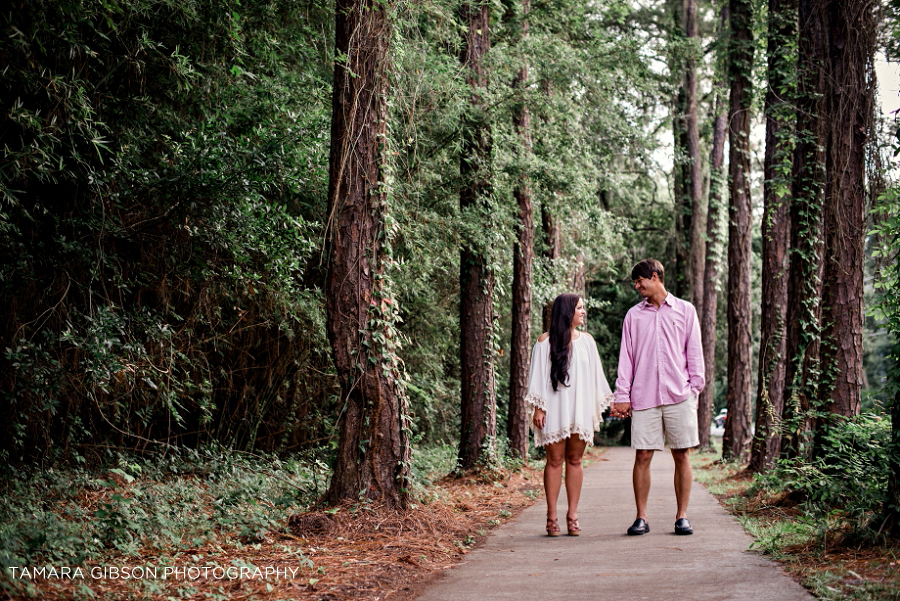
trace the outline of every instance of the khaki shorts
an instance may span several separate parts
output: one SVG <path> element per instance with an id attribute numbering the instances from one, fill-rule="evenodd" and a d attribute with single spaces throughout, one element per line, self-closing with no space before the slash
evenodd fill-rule
<path id="1" fill-rule="evenodd" d="M 666 442 L 671 449 L 684 449 L 699 446 L 699 435 L 697 415 L 697 399 L 695 395 L 691 395 L 687 400 L 676 404 L 664 405 L 644 410 L 632 411 L 632 448 L 648 450 L 663 450 Z"/>

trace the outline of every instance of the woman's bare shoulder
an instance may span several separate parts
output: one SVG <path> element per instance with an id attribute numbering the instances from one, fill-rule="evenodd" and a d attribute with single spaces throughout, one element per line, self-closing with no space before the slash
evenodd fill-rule
<path id="1" fill-rule="evenodd" d="M 539 343 L 545 341 L 549 336 L 549 332 L 543 332 L 538 339 L 538 341 Z"/>

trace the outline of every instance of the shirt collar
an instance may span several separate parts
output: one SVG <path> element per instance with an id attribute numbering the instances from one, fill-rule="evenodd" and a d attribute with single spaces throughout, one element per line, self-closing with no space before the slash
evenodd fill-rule
<path id="1" fill-rule="evenodd" d="M 675 297 L 673 296 L 671 292 L 667 292 L 667 295 L 664 300 L 662 304 L 667 304 L 670 306 L 674 306 L 674 301 Z M 643 308 L 650 308 L 657 309 L 646 297 L 642 301 Z"/>

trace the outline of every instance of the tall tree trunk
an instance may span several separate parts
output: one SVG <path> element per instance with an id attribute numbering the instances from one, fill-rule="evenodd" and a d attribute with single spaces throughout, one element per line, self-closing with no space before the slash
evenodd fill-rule
<path id="1" fill-rule="evenodd" d="M 710 157 L 710 182 L 706 229 L 707 238 L 703 290 L 703 311 L 699 313 L 701 321 L 701 337 L 703 348 L 706 384 L 698 400 L 699 446 L 701 450 L 711 449 L 709 428 L 711 420 L 715 380 L 715 356 L 718 301 L 719 257 L 721 237 L 720 215 L 724 206 L 723 199 L 727 184 L 727 175 L 723 170 L 727 112 L 723 99 L 726 90 L 724 66 L 727 62 L 727 51 L 723 57 L 718 57 L 714 90 L 715 95 L 712 145 Z M 726 35 L 728 23 L 728 4 L 722 3 L 718 37 Z"/>
<path id="2" fill-rule="evenodd" d="M 795 89 L 794 77 L 796 58 L 791 50 L 797 34 L 797 0 L 768 0 L 768 86 L 765 103 L 766 119 L 766 146 L 764 164 L 764 211 L 762 227 L 762 273 L 761 328 L 758 368 L 756 431 L 751 450 L 750 469 L 757 472 L 768 469 L 779 454 L 781 437 L 777 427 L 782 417 L 785 370 L 785 333 L 788 297 L 788 257 L 790 238 L 790 206 L 793 160 L 793 140 L 796 114 L 793 108 Z"/>
<path id="3" fill-rule="evenodd" d="M 579 251 L 575 258 L 575 266 L 571 278 L 571 291 L 583 297 L 586 295 L 586 271 L 584 261 L 585 258 L 583 252 Z"/>
<path id="4" fill-rule="evenodd" d="M 385 163 L 384 140 L 386 133 L 386 71 L 391 30 L 388 5 L 366 0 L 336 0 L 336 54 L 347 59 L 335 61 L 328 202 L 329 217 L 329 271 L 326 284 L 327 329 L 345 407 L 340 423 L 340 441 L 333 476 L 327 496 L 331 502 L 358 498 L 361 492 L 390 506 L 403 507 L 407 501 L 410 450 L 405 423 L 405 397 L 397 381 L 399 365 L 373 336 L 379 326 L 373 325 L 373 311 L 384 322 L 394 309 L 384 285 L 383 240 L 386 197 L 382 167 Z"/>
<path id="5" fill-rule="evenodd" d="M 461 406 L 461 430 L 458 465 L 462 470 L 473 468 L 486 452 L 491 452 L 496 432 L 496 404 L 494 374 L 493 323 L 494 319 L 493 304 L 494 274 L 491 270 L 488 256 L 491 251 L 476 239 L 464 241 L 460 256 Z M 464 119 L 461 164 L 462 189 L 460 195 L 460 207 L 464 218 L 476 222 L 489 223 L 489 198 L 492 193 L 491 170 L 491 137 L 484 97 L 488 81 L 482 59 L 490 47 L 490 5 L 466 1 L 460 8 L 460 16 L 466 30 L 461 60 L 471 92 L 469 112 Z"/>
<path id="6" fill-rule="evenodd" d="M 699 313 L 701 321 L 701 336 L 704 357 L 706 386 L 701 393 L 698 402 L 698 418 L 700 442 L 700 450 L 710 449 L 710 427 L 715 376 L 715 357 L 717 310 L 718 306 L 717 283 L 719 278 L 720 210 L 724 205 L 722 196 L 726 186 L 727 177 L 723 170 L 725 134 L 727 114 L 720 93 L 717 93 L 710 164 L 710 189 L 707 215 L 706 234 L 707 239 L 703 291 L 703 312 Z M 727 8 L 723 8 L 723 13 L 727 13 Z"/>
<path id="7" fill-rule="evenodd" d="M 807 413 L 811 399 L 817 393 L 820 330 L 822 270 L 822 207 L 824 202 L 825 150 L 827 143 L 827 128 L 824 103 L 828 80 L 827 65 L 828 43 L 824 0 L 799 0 L 799 36 L 797 80 L 797 141 L 794 154 L 793 195 L 790 211 L 791 233 L 791 252 L 788 290 L 787 334 L 785 352 L 786 361 L 781 456 L 796 457 L 801 453 L 803 441 L 809 428 Z"/>
<path id="8" fill-rule="evenodd" d="M 685 93 L 685 123 L 689 172 L 688 190 L 690 201 L 690 210 L 689 249 L 690 265 L 688 271 L 691 293 L 689 299 L 694 304 L 698 314 L 703 314 L 703 297 L 705 254 L 705 223 L 702 218 L 703 210 L 703 183 L 696 95 L 696 62 L 692 54 L 686 62 L 684 87 Z M 696 0 L 685 0 L 684 17 L 685 36 L 689 41 L 696 40 Z"/>
<path id="9" fill-rule="evenodd" d="M 684 121 L 685 99 L 684 91 L 681 87 L 673 102 L 673 132 L 674 152 L 673 175 L 673 191 L 675 222 L 674 259 L 672 263 L 674 267 L 669 278 L 674 296 L 687 299 L 690 295 L 688 234 L 691 229 L 688 192 L 690 185 L 690 167 L 687 162 L 688 149 L 687 151 L 688 137 Z"/>
<path id="10" fill-rule="evenodd" d="M 528 437 L 528 428 L 526 408 L 524 400 L 528 387 L 531 341 L 532 268 L 533 256 L 533 209 L 529 176 L 523 172 L 514 190 L 519 212 L 518 231 L 513 253 L 514 258 L 512 294 L 513 299 L 510 362 L 509 406 L 507 420 L 507 433 L 510 449 L 523 459 L 527 459 Z M 515 89 L 522 94 L 516 107 L 513 119 L 514 126 L 520 137 L 522 155 L 530 155 L 532 150 L 530 115 L 524 96 L 528 75 L 528 66 L 526 62 L 520 69 L 513 84 Z M 523 37 L 527 36 L 530 0 L 523 0 L 523 15 L 521 31 Z"/>
<path id="11" fill-rule="evenodd" d="M 690 260 L 689 237 L 691 230 L 691 220 L 690 207 L 691 169 L 688 146 L 688 135 L 686 118 L 687 104 L 686 77 L 685 73 L 686 63 L 682 58 L 685 32 L 685 0 L 669 0 L 668 5 L 671 21 L 670 37 L 672 49 L 670 50 L 669 65 L 673 80 L 681 79 L 681 83 L 672 98 L 673 158 L 673 178 L 674 224 L 675 233 L 673 249 L 673 258 L 668 264 L 668 284 L 670 290 L 676 297 L 690 299 Z"/>
<path id="12" fill-rule="evenodd" d="M 551 261 L 558 259 L 561 255 L 559 226 L 555 221 L 546 201 L 541 206 L 541 211 L 542 229 L 545 245 L 545 257 Z M 542 332 L 548 332 L 550 327 L 550 320 L 552 308 L 552 299 L 546 303 L 542 309 Z"/>
<path id="13" fill-rule="evenodd" d="M 825 240 L 825 262 L 823 282 L 823 334 L 822 357 L 823 378 L 819 396 L 826 404 L 825 410 L 840 417 L 859 414 L 863 378 L 862 359 L 864 242 L 866 234 L 866 147 L 875 89 L 874 58 L 877 34 L 876 4 L 860 0 L 846 0 L 841 2 L 833 1 L 828 4 L 829 58 L 830 85 L 826 98 L 828 137 L 824 218 Z"/>
<path id="14" fill-rule="evenodd" d="M 750 279 L 752 250 L 751 243 L 750 150 L 749 141 L 751 97 L 751 72 L 754 50 L 752 36 L 753 9 L 751 0 L 730 0 L 729 70 L 731 91 L 729 122 L 729 145 L 730 209 L 728 255 L 728 378 L 727 401 L 728 414 L 723 442 L 723 458 L 740 460 L 750 444 L 751 430 L 751 338 Z"/>

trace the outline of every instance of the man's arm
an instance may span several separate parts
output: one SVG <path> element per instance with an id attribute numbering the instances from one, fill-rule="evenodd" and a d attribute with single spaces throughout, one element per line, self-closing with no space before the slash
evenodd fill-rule
<path id="1" fill-rule="evenodd" d="M 690 389 L 692 393 L 698 396 L 705 386 L 705 367 L 699 322 L 696 310 L 691 304 L 691 310 L 688 318 L 692 320 L 690 327 L 690 333 L 685 348 L 687 368 Z"/>

